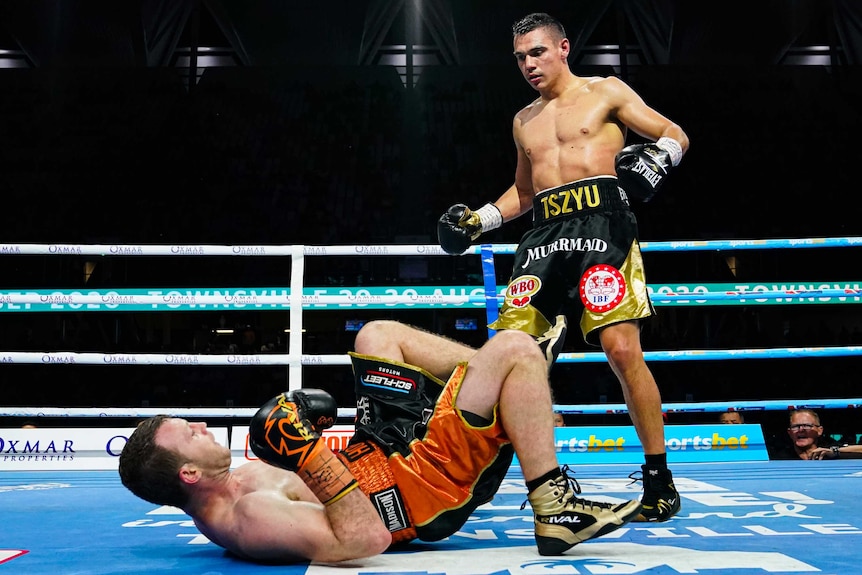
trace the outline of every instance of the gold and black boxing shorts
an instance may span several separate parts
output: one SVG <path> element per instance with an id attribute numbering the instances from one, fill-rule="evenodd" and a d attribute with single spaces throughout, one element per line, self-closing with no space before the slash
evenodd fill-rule
<path id="1" fill-rule="evenodd" d="M 538 338 L 551 328 L 557 315 L 565 315 L 570 324 L 578 320 L 585 342 L 597 346 L 601 328 L 620 322 L 645 318 L 655 313 L 647 291 L 644 268 L 638 240 L 637 221 L 614 177 L 605 176 L 581 180 L 541 192 L 534 200 L 534 226 L 523 235 L 515 254 L 512 273 L 497 320 L 489 326 L 493 329 L 519 329 Z"/>

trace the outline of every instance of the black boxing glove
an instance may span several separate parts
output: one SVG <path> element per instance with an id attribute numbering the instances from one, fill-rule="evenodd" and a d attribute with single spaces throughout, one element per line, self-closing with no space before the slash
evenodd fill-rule
<path id="1" fill-rule="evenodd" d="M 316 416 L 307 409 L 309 403 L 308 390 L 295 390 L 281 393 L 263 405 L 252 418 L 249 428 L 249 444 L 254 454 L 261 459 L 276 466 L 296 472 L 319 451 L 320 439 L 320 430 L 316 430 L 309 418 Z M 316 402 L 321 402 L 320 394 L 326 394 L 320 390 L 314 390 L 317 394 Z"/>
<path id="2" fill-rule="evenodd" d="M 465 252 L 473 240 L 477 239 L 482 233 L 500 227 L 502 223 L 502 216 L 498 208 L 491 202 L 474 212 L 464 204 L 456 204 L 452 206 L 439 218 L 437 226 L 438 240 L 444 251 L 451 255 L 459 255 Z"/>
<path id="3" fill-rule="evenodd" d="M 326 392 L 314 388 L 283 392 L 263 405 L 252 418 L 249 428 L 249 445 L 253 453 L 262 460 L 274 466 L 296 472 L 323 503 L 331 504 L 359 485 L 346 467 L 332 452 L 321 438 L 320 432 L 334 423 L 337 409 L 334 399 Z"/>
<path id="4" fill-rule="evenodd" d="M 677 166 L 682 156 L 682 147 L 677 141 L 667 137 L 662 137 L 656 143 L 634 144 L 626 147 L 618 153 L 615 159 L 615 167 L 620 186 L 626 193 L 628 197 L 644 202 L 648 202 L 665 182 L 671 167 Z"/>
<path id="5" fill-rule="evenodd" d="M 295 403 L 305 415 L 305 419 L 310 423 L 313 432 L 318 433 L 334 425 L 337 417 L 337 406 L 333 397 L 325 391 L 312 388 L 300 389 L 284 393 L 286 399 Z"/>

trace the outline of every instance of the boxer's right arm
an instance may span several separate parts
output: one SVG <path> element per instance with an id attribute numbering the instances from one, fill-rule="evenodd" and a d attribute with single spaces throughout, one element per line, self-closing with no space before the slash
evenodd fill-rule
<path id="1" fill-rule="evenodd" d="M 323 505 L 289 498 L 274 490 L 255 491 L 241 498 L 235 509 L 236 521 L 242 525 L 238 535 L 237 551 L 253 559 L 264 561 L 295 562 L 302 561 L 333 562 L 364 558 L 382 553 L 391 545 L 392 536 L 368 498 L 359 490 L 352 491 L 331 505 Z"/>
<path id="2" fill-rule="evenodd" d="M 441 246 L 446 252 L 452 255 L 460 255 L 483 233 L 499 227 L 505 222 L 509 221 L 529 211 L 532 207 L 533 194 L 531 189 L 526 193 L 521 193 L 514 183 L 494 203 L 489 203 L 478 210 L 473 211 L 463 204 L 456 204 L 450 207 L 438 221 L 438 239 Z"/>

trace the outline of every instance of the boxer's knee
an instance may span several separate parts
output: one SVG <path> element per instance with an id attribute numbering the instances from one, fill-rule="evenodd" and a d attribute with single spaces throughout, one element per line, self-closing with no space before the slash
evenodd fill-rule
<path id="1" fill-rule="evenodd" d="M 393 347 L 400 348 L 399 342 L 405 326 L 395 321 L 387 320 L 372 320 L 363 325 L 355 337 L 354 347 L 355 353 L 384 357 L 391 357 L 391 351 Z"/>
<path id="2" fill-rule="evenodd" d="M 640 343 L 639 330 L 636 322 L 625 322 L 618 324 L 612 325 L 603 329 L 600 335 L 600 342 L 609 362 L 613 367 L 626 368 L 634 363 L 643 361 L 643 351 Z"/>
<path id="3" fill-rule="evenodd" d="M 545 362 L 544 356 L 534 337 L 527 333 L 519 330 L 505 330 L 497 332 L 487 345 L 492 347 L 494 353 L 498 355 L 501 361 L 519 362 L 526 361 L 532 361 Z"/>

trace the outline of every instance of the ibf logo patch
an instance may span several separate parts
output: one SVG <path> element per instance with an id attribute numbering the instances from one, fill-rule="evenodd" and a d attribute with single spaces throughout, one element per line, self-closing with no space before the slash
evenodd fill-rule
<path id="1" fill-rule="evenodd" d="M 590 311 L 600 313 L 612 310 L 621 302 L 626 292 L 626 285 L 625 280 L 619 270 L 612 266 L 602 264 L 594 266 L 587 270 L 583 275 L 580 282 L 580 297 L 583 304 Z"/>
<path id="2" fill-rule="evenodd" d="M 523 308 L 530 304 L 531 300 L 539 291 L 542 285 L 541 279 L 533 275 L 525 275 L 517 278 L 511 282 L 507 288 L 505 296 L 506 303 L 510 306 L 516 308 Z"/>

